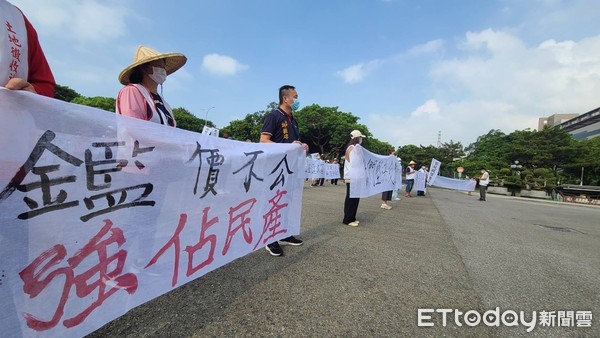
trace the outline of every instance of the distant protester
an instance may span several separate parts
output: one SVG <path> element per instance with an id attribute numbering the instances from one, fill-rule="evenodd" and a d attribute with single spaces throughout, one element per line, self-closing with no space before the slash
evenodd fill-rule
<path id="1" fill-rule="evenodd" d="M 381 196 L 382 203 L 380 207 L 382 209 L 389 210 L 393 208 L 387 203 L 387 202 L 392 200 L 393 190 L 389 190 L 391 191 L 386 191 L 382 192 L 382 198 Z M 387 153 L 388 156 L 392 156 L 394 155 L 394 151 L 392 150 L 388 150 Z"/>
<path id="2" fill-rule="evenodd" d="M 486 193 L 489 182 L 489 174 L 486 168 L 481 168 L 481 175 L 479 179 L 480 197 L 479 201 L 486 201 Z"/>
<path id="3" fill-rule="evenodd" d="M 351 156 L 352 151 L 356 145 L 361 144 L 365 136 L 358 130 L 353 130 L 351 133 L 351 139 L 348 144 L 345 152 L 344 173 L 343 177 L 346 184 L 346 193 L 344 205 L 344 211 L 343 224 L 349 225 L 355 227 L 359 226 L 359 221 L 357 221 L 356 216 L 360 200 L 360 198 L 350 198 L 351 173 L 350 164 L 352 159 Z"/>
<path id="4" fill-rule="evenodd" d="M 413 189 L 416 172 L 415 170 L 416 162 L 412 161 L 410 161 L 410 162 L 406 169 L 406 179 L 405 196 L 407 197 L 411 197 L 411 193 L 412 189 Z"/>
<path id="5" fill-rule="evenodd" d="M 176 124 L 172 109 L 158 92 L 158 86 L 163 84 L 169 75 L 180 69 L 186 63 L 187 59 L 183 54 L 177 53 L 161 53 L 144 46 L 139 46 L 135 53 L 133 63 L 124 69 L 119 76 L 119 82 L 126 86 L 119 91 L 116 102 L 116 112 L 119 114 L 174 127 Z"/>
<path id="6" fill-rule="evenodd" d="M 428 170 L 427 166 L 423 165 L 422 165 L 420 169 L 418 171 L 416 176 L 419 180 L 417 186 L 418 187 L 422 188 L 424 190 L 417 190 L 417 196 L 425 196 L 427 180 Z"/>

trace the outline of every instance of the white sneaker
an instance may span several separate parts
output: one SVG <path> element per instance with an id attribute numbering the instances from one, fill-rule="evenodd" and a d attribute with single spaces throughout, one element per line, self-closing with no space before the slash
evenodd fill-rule
<path id="1" fill-rule="evenodd" d="M 386 204 L 382 204 L 380 208 L 388 210 L 392 209 L 392 207 Z"/>
<path id="2" fill-rule="evenodd" d="M 354 227 L 360 226 L 359 225 L 359 223 L 355 221 L 356 222 L 352 222 L 347 225 Z"/>
<path id="3" fill-rule="evenodd" d="M 398 201 L 401 200 L 399 197 L 396 197 L 394 200 Z"/>

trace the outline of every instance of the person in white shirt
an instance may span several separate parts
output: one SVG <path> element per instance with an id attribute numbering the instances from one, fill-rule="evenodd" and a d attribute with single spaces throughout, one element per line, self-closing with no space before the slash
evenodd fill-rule
<path id="1" fill-rule="evenodd" d="M 486 201 L 486 192 L 489 182 L 489 174 L 486 168 L 482 168 L 481 170 L 481 174 L 482 174 L 479 180 L 480 190 L 480 197 L 479 201 Z"/>
<path id="2" fill-rule="evenodd" d="M 411 197 L 411 192 L 413 188 L 414 184 L 414 180 L 416 175 L 416 169 L 415 171 L 416 162 L 412 161 L 410 161 L 408 166 L 406 169 L 406 179 L 405 196 L 407 197 Z"/>

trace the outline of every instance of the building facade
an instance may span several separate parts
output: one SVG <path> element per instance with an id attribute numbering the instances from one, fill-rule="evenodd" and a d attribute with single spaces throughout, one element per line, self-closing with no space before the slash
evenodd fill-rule
<path id="1" fill-rule="evenodd" d="M 597 108 L 586 113 L 573 118 L 560 124 L 559 127 L 567 131 L 572 135 L 574 139 L 581 140 L 590 139 L 594 137 L 600 136 L 600 107 Z"/>

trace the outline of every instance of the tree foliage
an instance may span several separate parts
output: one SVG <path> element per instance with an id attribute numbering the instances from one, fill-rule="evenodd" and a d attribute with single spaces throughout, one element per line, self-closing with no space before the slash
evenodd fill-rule
<path id="1" fill-rule="evenodd" d="M 67 86 L 63 86 L 58 84 L 55 86 L 54 93 L 54 98 L 60 100 L 67 102 L 70 102 L 77 97 L 81 96 L 79 93 L 72 89 Z"/>
<path id="2" fill-rule="evenodd" d="M 173 114 L 176 121 L 177 127 L 183 129 L 196 132 L 201 133 L 205 124 L 210 127 L 215 127 L 215 125 L 212 121 L 199 118 L 194 115 L 186 109 L 181 107 L 173 108 Z"/>
<path id="3" fill-rule="evenodd" d="M 371 134 L 367 127 L 358 123 L 359 118 L 350 113 L 340 112 L 337 107 L 324 107 L 314 104 L 305 107 L 296 113 L 296 119 L 298 120 L 302 141 L 308 144 L 311 152 L 317 152 L 321 154 L 325 154 L 325 158 L 338 158 L 342 155 L 349 140 L 351 131 L 356 129 L 361 131 L 367 137 L 364 142 L 363 146 L 373 152 L 375 152 L 385 147 L 380 141 L 373 139 Z M 387 149 L 383 150 L 383 154 L 388 149 L 394 148 L 388 144 Z"/>
<path id="4" fill-rule="evenodd" d="M 533 188 L 543 188 L 550 189 L 560 183 L 580 183 L 581 167 L 588 167 L 589 173 L 586 181 L 584 177 L 584 184 L 598 183 L 598 165 L 597 160 L 600 156 L 600 148 L 594 146 L 600 142 L 592 140 L 586 141 L 575 141 L 569 133 L 559 128 L 552 128 L 548 127 L 540 131 L 530 130 L 520 130 L 507 134 L 494 130 L 483 136 L 479 137 L 477 141 L 468 147 L 472 152 L 464 162 L 465 173 L 475 175 L 480 167 L 484 166 L 491 170 L 489 175 L 500 184 L 508 182 L 510 185 Z"/>
<path id="5" fill-rule="evenodd" d="M 259 111 L 246 115 L 243 119 L 230 121 L 230 124 L 221 129 L 223 133 L 228 132 L 233 139 L 242 141 L 249 139 L 255 142 L 259 142 L 264 119 L 267 114 L 277 107 L 276 102 L 270 102 L 264 111 Z"/>
<path id="6" fill-rule="evenodd" d="M 294 114 L 298 122 L 302 141 L 308 145 L 311 152 L 318 152 L 328 159 L 342 156 L 346 145 L 350 139 L 351 130 L 358 129 L 367 137 L 363 145 L 372 152 L 383 154 L 394 147 L 389 144 L 378 140 L 372 137 L 370 132 L 366 126 L 357 122 L 359 118 L 350 113 L 342 112 L 336 107 L 324 107 L 314 104 L 303 108 Z M 248 114 L 243 119 L 231 121 L 222 131 L 231 133 L 233 139 L 242 140 L 250 139 L 255 142 L 259 140 L 265 116 L 278 106 L 274 101 L 268 105 L 266 110 Z"/>
<path id="7" fill-rule="evenodd" d="M 102 97 L 98 96 L 94 97 L 89 97 L 79 96 L 70 101 L 73 103 L 89 106 L 101 109 L 112 112 L 115 112 L 115 99 L 111 97 Z"/>

